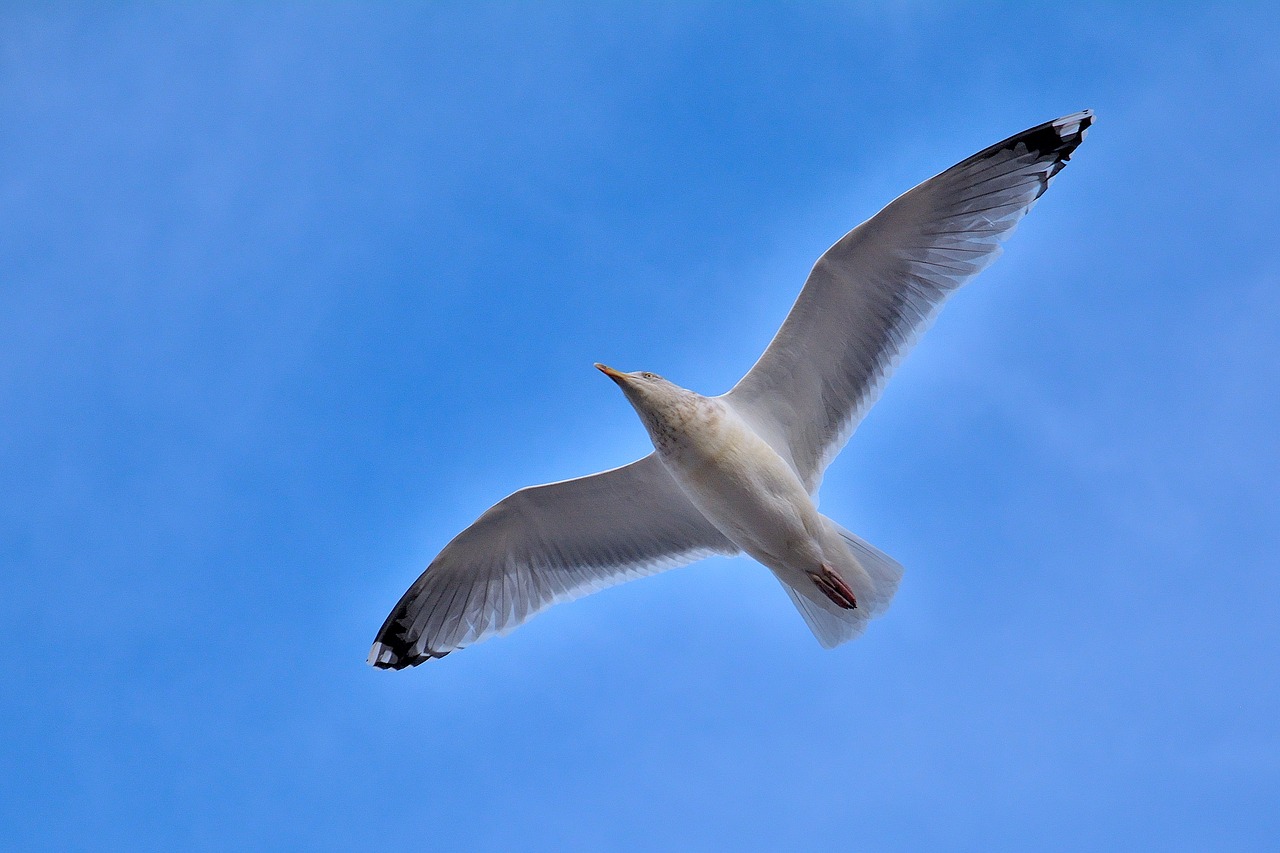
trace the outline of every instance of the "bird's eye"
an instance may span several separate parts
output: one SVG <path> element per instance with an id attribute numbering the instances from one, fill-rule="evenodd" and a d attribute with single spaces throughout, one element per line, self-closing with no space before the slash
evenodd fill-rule
<path id="1" fill-rule="evenodd" d="M 657 375 L 650 372 L 642 372 L 642 377 L 647 380 L 654 380 L 659 378 Z"/>

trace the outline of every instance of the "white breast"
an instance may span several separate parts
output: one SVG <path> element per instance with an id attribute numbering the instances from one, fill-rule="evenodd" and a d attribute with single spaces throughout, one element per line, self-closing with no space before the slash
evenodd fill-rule
<path id="1" fill-rule="evenodd" d="M 691 501 L 722 533 L 751 556 L 774 568 L 784 564 L 820 562 L 820 515 L 794 470 L 730 408 L 720 400 L 704 398 L 705 410 L 684 422 L 673 439 L 658 447 L 659 454 Z"/>

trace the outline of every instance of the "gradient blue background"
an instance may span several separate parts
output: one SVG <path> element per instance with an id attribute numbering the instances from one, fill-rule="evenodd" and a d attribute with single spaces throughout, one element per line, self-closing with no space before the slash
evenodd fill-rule
<path id="1" fill-rule="evenodd" d="M 853 850 L 1269 850 L 1280 835 L 1280 345 L 1280 50 L 1275 5 L 898 3 L 785 6 L 310 5 L 5 5 L 0 17 L 0 831 L 12 849 Z M 654 370 L 709 394 L 728 389 L 771 338 L 818 253 L 911 184 L 1022 128 L 1086 106 L 1099 114 L 1090 137 L 992 269 L 948 305 L 827 477 L 822 508 L 902 561 L 908 571 L 892 612 L 854 645 L 822 652 L 772 577 L 747 560 L 714 560 L 554 609 L 513 634 L 406 673 L 375 672 L 363 660 L 388 608 L 443 544 L 497 498 L 519 487 L 624 463 L 646 451 L 646 437 L 624 400 L 590 363 Z"/>

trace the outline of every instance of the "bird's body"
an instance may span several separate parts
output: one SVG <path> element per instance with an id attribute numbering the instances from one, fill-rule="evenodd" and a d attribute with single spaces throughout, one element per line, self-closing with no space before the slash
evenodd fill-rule
<path id="1" fill-rule="evenodd" d="M 656 418 L 663 426 L 651 429 L 657 454 L 694 507 L 743 552 L 773 569 L 801 560 L 814 566 L 822 561 L 819 539 L 822 528 L 817 508 L 793 469 L 723 400 L 686 392 L 691 399 L 682 400 L 681 412 L 672 418 L 659 404 Z"/>
<path id="2" fill-rule="evenodd" d="M 623 390 L 650 435 L 656 452 L 634 463 L 591 476 L 519 490 L 490 509 L 446 546 L 392 610 L 373 645 L 368 662 L 381 668 L 404 669 L 513 628 L 548 606 L 619 582 L 717 554 L 747 554 L 774 572 L 820 643 L 829 648 L 856 637 L 890 603 L 903 573 L 896 561 L 819 513 L 814 499 L 825 469 L 872 403 L 893 364 L 949 294 L 994 260 L 1006 238 L 1081 142 L 1093 116 L 1086 110 L 1034 127 L 978 153 L 906 193 L 837 242 L 818 260 L 791 312 L 760 360 L 734 388 L 720 397 L 704 397 L 648 372 L 623 373 L 598 364 Z"/>
<path id="3" fill-rule="evenodd" d="M 819 510 L 793 468 L 737 413 L 727 399 L 706 397 L 655 377 L 623 374 L 598 365 L 624 388 L 648 430 L 657 455 L 692 505 L 737 548 L 773 571 L 788 588 L 807 591 L 809 574 L 842 567 L 839 573 L 850 588 L 867 587 L 868 580 L 842 540 Z"/>
<path id="4" fill-rule="evenodd" d="M 748 555 L 771 568 L 800 560 L 815 566 L 823 560 L 819 544 L 821 517 L 812 499 L 788 464 L 723 401 L 704 398 L 708 408 L 720 410 L 711 427 L 695 420 L 675 442 L 675 451 L 659 451 L 659 456 L 691 502 L 722 534 Z"/>

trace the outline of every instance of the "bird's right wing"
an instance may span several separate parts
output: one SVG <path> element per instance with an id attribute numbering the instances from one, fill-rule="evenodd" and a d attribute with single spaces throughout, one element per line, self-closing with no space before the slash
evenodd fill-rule
<path id="1" fill-rule="evenodd" d="M 842 238 L 818 260 L 787 319 L 756 365 L 725 397 L 792 464 L 810 491 L 816 490 L 824 470 L 873 402 L 887 373 L 946 297 L 996 259 L 1002 242 L 1042 194 L 1082 140 L 1094 117 L 1085 110 L 1024 131 L 980 152 L 909 191 Z"/>
<path id="2" fill-rule="evenodd" d="M 717 554 L 732 555 L 738 550 L 696 510 L 655 454 L 628 465 L 577 479 L 523 489 L 500 501 L 449 543 L 399 601 L 377 635 L 367 662 L 377 667 L 395 669 L 412 666 L 514 628 L 547 607 L 626 581 Z"/>

